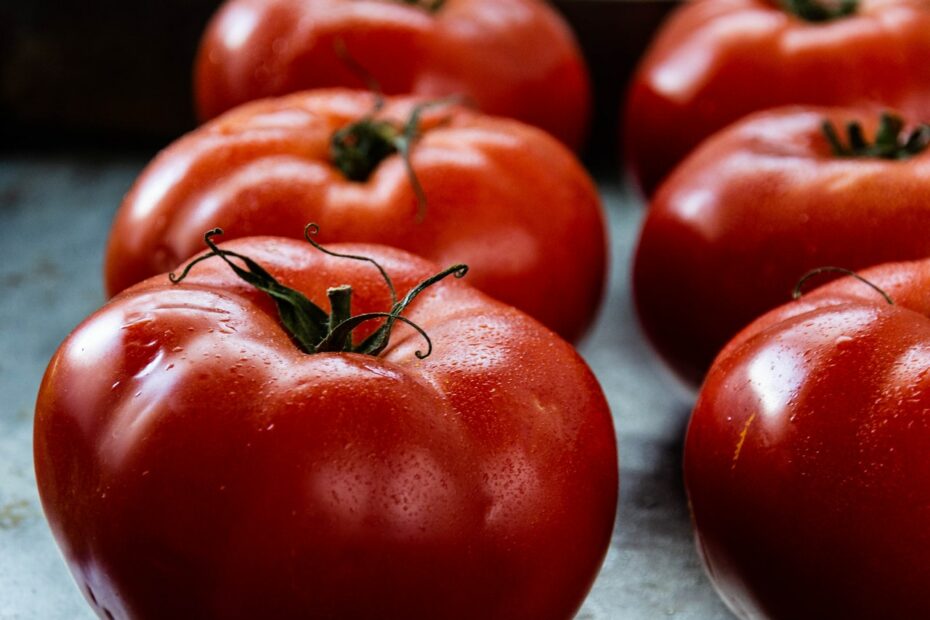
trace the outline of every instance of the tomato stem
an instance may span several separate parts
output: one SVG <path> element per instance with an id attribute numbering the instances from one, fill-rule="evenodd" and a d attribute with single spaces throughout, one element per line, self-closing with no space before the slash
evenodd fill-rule
<path id="1" fill-rule="evenodd" d="M 331 312 L 329 316 L 328 327 L 328 331 L 330 335 L 337 326 L 351 318 L 351 302 L 352 288 L 347 285 L 342 285 L 337 287 L 331 288 L 326 292 L 330 303 Z M 348 333 L 344 339 L 342 351 L 352 351 L 352 334 Z"/>
<path id="2" fill-rule="evenodd" d="M 843 143 L 834 125 L 828 120 L 823 121 L 822 130 L 835 156 L 846 158 L 856 157 L 869 158 L 879 158 L 893 160 L 904 160 L 921 153 L 930 145 L 930 125 L 920 124 L 909 133 L 904 131 L 905 122 L 899 116 L 886 112 L 881 115 L 874 143 L 870 144 L 864 134 L 861 124 L 855 120 L 846 124 L 846 129 L 848 145 Z"/>
<path id="3" fill-rule="evenodd" d="M 832 266 L 826 266 L 814 269 L 803 275 L 796 285 L 791 297 L 795 300 L 799 299 L 803 296 L 802 289 L 805 283 L 813 277 L 825 273 L 838 273 L 852 277 L 869 286 L 881 295 L 889 305 L 894 305 L 894 301 L 889 294 L 875 284 L 851 270 L 844 268 Z"/>
<path id="4" fill-rule="evenodd" d="M 384 105 L 384 95 L 379 81 L 354 57 L 350 53 L 343 37 L 336 37 L 333 42 L 333 48 L 336 55 L 342 64 L 363 83 L 368 90 L 376 96 L 376 100 L 373 109 L 374 113 L 380 111 Z"/>
<path id="5" fill-rule="evenodd" d="M 405 4 L 414 5 L 433 13 L 437 12 L 442 7 L 446 0 L 398 0 Z"/>
<path id="6" fill-rule="evenodd" d="M 392 280 L 380 264 L 369 257 L 338 253 L 323 247 L 312 237 L 320 231 L 316 224 L 309 224 L 305 229 L 305 237 L 316 249 L 332 256 L 371 263 L 378 269 L 390 292 L 392 306 L 388 312 L 374 312 L 351 316 L 351 286 L 345 285 L 330 288 L 327 292 L 331 308 L 329 315 L 299 291 L 283 285 L 251 258 L 235 252 L 218 248 L 213 238 L 223 234 L 222 229 L 216 228 L 205 233 L 204 240 L 210 251 L 190 261 L 179 276 L 171 272 L 168 279 L 175 284 L 182 282 L 194 266 L 207 259 L 217 256 L 227 263 L 237 276 L 256 288 L 270 295 L 275 303 L 282 323 L 298 347 L 305 353 L 340 352 L 353 352 L 377 356 L 387 348 L 393 328 L 398 321 L 410 325 L 427 341 L 427 352 L 416 351 L 415 355 L 421 360 L 431 354 L 433 346 L 427 333 L 415 323 L 401 315 L 420 293 L 449 276 L 461 278 L 468 272 L 468 266 L 461 264 L 455 265 L 421 282 L 398 301 Z M 353 345 L 352 332 L 363 323 L 376 319 L 384 319 L 383 323 L 359 345 Z"/>
<path id="7" fill-rule="evenodd" d="M 820 23 L 842 18 L 854 14 L 858 10 L 859 0 L 837 0 L 833 1 L 817 0 L 781 0 L 782 9 L 787 12 L 806 21 L 814 23 Z"/>
<path id="8" fill-rule="evenodd" d="M 319 233 L 319 226 L 314 223 L 310 223 L 305 227 L 304 234 L 304 238 L 319 251 L 334 257 L 347 258 L 370 263 L 377 269 L 384 280 L 389 290 L 392 306 L 397 303 L 397 297 L 396 290 L 391 279 L 384 268 L 376 261 L 368 257 L 335 252 L 327 249 L 316 241 L 313 237 Z"/>
<path id="9" fill-rule="evenodd" d="M 406 122 L 401 127 L 391 121 L 373 117 L 383 106 L 383 98 L 378 94 L 373 113 L 340 129 L 333 134 L 330 146 L 330 157 L 333 164 L 349 180 L 360 182 L 367 181 L 378 166 L 391 155 L 400 154 L 417 201 L 417 221 L 422 222 L 426 211 L 426 196 L 411 162 L 411 148 L 419 136 L 422 113 L 429 108 L 458 102 L 460 98 L 454 97 L 425 102 L 414 107 Z"/>

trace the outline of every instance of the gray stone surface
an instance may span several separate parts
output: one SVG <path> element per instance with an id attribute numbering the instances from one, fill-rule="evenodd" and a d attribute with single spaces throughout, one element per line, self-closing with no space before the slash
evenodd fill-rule
<path id="1" fill-rule="evenodd" d="M 0 324 L 0 620 L 75 620 L 92 617 L 57 550 L 41 512 L 33 475 L 31 441 L 34 400 L 47 361 L 66 334 L 102 302 L 101 265 L 103 248 L 111 218 L 120 199 L 146 160 L 140 156 L 80 153 L 54 156 L 0 156 Z M 640 334 L 631 305 L 628 282 L 629 261 L 643 209 L 618 186 L 604 183 L 601 188 L 611 221 L 613 257 L 610 289 L 598 323 L 580 348 L 601 381 L 615 416 L 620 451 L 621 485 L 619 512 L 612 545 L 601 573 L 578 618 L 584 620 L 673 618 L 683 620 L 723 620 L 731 617 L 709 586 L 693 547 L 681 477 L 681 444 L 691 397 L 664 373 Z"/>

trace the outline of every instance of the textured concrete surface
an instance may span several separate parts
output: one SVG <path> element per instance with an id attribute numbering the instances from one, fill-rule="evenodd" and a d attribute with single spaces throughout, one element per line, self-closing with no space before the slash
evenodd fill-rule
<path id="1" fill-rule="evenodd" d="M 113 211 L 147 158 L 135 155 L 73 153 L 53 156 L 0 156 L 0 332 L 0 620 L 76 620 L 93 617 L 70 576 L 43 518 L 33 475 L 31 441 L 34 400 L 47 361 L 66 334 L 102 302 L 101 265 L 103 248 Z M 693 546 L 681 478 L 681 445 L 691 398 L 664 373 L 640 335 L 631 306 L 628 282 L 629 261 L 643 209 L 617 185 L 605 184 L 601 189 L 610 215 L 613 241 L 613 263 L 610 289 L 597 326 L 582 345 L 582 351 L 602 383 L 615 417 L 620 451 L 621 485 L 619 512 L 613 542 L 600 576 L 577 618 L 587 620 L 653 620 L 659 618 L 714 620 L 731 618 L 705 578 Z"/>

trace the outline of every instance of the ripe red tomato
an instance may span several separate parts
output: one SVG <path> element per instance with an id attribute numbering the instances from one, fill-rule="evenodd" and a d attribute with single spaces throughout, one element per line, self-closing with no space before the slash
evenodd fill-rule
<path id="1" fill-rule="evenodd" d="M 697 0 L 683 4 L 665 25 L 644 58 L 632 82 L 627 105 L 625 133 L 629 165 L 648 195 L 704 138 L 753 111 L 791 104 L 805 104 L 835 106 L 870 105 L 894 108 L 919 119 L 930 119 L 930 0 L 783 0 Z M 831 19 L 829 15 L 835 8 L 838 14 Z"/>
<path id="2" fill-rule="evenodd" d="M 471 265 L 471 282 L 480 289 L 527 312 L 570 340 L 578 338 L 592 321 L 600 301 L 606 268 L 606 234 L 597 189 L 576 158 L 558 142 L 538 130 L 513 121 L 488 117 L 459 107 L 434 107 L 424 112 L 409 157 L 426 199 L 422 212 L 402 158 L 385 142 L 354 158 L 337 159 L 333 152 L 334 137 L 368 126 L 367 133 L 354 135 L 358 143 L 378 142 L 380 133 L 400 132 L 420 100 L 394 97 L 373 119 L 374 95 L 354 91 L 338 90 L 310 92 L 246 105 L 185 136 L 162 152 L 146 169 L 123 202 L 112 228 L 105 263 L 107 289 L 111 295 L 146 277 L 169 270 L 201 248 L 200 232 L 215 226 L 223 227 L 230 238 L 254 235 L 296 236 L 310 220 L 320 224 L 325 242 L 374 242 L 402 248 L 443 264 L 461 261 Z M 365 164 L 349 178 L 336 164 L 356 164 L 363 159 Z"/>
<path id="3" fill-rule="evenodd" d="M 414 94 L 430 97 L 463 94 L 486 113 L 514 118 L 549 131 L 572 148 L 579 148 L 586 133 L 590 103 L 590 88 L 586 66 L 569 27 L 546 2 L 530 0 L 228 0 L 214 17 L 204 34 L 195 68 L 196 102 L 201 119 L 206 120 L 247 101 L 314 88 L 367 86 L 358 69 L 370 74 L 387 94 Z M 339 52 L 342 45 L 351 60 Z"/>
<path id="4" fill-rule="evenodd" d="M 443 282 L 425 291 L 405 314 L 432 338 L 432 355 L 418 359 L 426 347 L 418 333 L 402 325 L 379 357 L 355 352 L 305 353 L 283 327 L 270 296 L 243 282 L 216 256 L 195 265 L 184 282 L 174 285 L 163 274 L 125 291 L 75 329 L 52 359 L 38 395 L 35 428 L 35 468 L 46 516 L 81 589 L 98 614 L 121 618 L 571 618 L 591 585 L 609 543 L 617 495 L 617 462 L 610 412 L 595 378 L 573 348 L 524 314 L 461 283 Z M 326 255 L 295 239 L 251 238 L 225 243 L 219 248 L 249 256 L 284 286 L 298 290 L 325 309 L 334 286 L 351 285 L 354 314 L 388 310 L 393 304 L 376 268 L 364 262 Z M 327 249 L 376 258 L 402 293 L 435 272 L 434 265 L 401 251 L 380 246 L 335 245 Z"/>
<path id="5" fill-rule="evenodd" d="M 915 150 L 926 147 L 929 128 L 903 132 L 890 121 L 887 152 L 882 156 L 871 143 L 878 132 L 878 115 L 835 109 L 790 108 L 758 113 L 715 135 L 682 164 L 655 195 L 642 230 L 634 266 L 634 293 L 641 321 L 658 350 L 682 376 L 697 384 L 722 346 L 754 318 L 786 301 L 797 279 L 806 271 L 826 264 L 858 269 L 894 260 L 908 260 L 930 256 L 930 202 L 930 150 L 909 154 L 902 150 L 910 135 L 915 136 Z M 841 133 L 848 122 L 860 123 L 868 142 L 860 156 L 834 153 L 823 129 L 825 119 Z"/>
<path id="6" fill-rule="evenodd" d="M 861 274 L 890 293 L 896 305 L 888 305 L 879 294 L 850 278 L 837 281 L 769 313 L 746 329 L 724 349 L 710 370 L 693 413 L 686 440 L 684 470 L 698 544 L 710 577 L 729 606 L 743 618 L 798 619 L 930 618 L 930 590 L 926 589 L 930 558 L 930 353 L 930 262 L 887 264 Z"/>

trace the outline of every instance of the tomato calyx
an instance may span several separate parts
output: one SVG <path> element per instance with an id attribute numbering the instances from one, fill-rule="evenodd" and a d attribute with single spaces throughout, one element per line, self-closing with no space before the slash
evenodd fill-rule
<path id="1" fill-rule="evenodd" d="M 433 13 L 437 12 L 442 7 L 446 0 L 398 0 L 402 3 L 416 6 Z"/>
<path id="2" fill-rule="evenodd" d="M 393 123 L 368 116 L 337 131 L 333 136 L 331 142 L 331 158 L 333 163 L 348 180 L 361 182 L 366 181 L 382 161 L 391 155 L 408 149 L 416 130 L 409 121 L 405 128 L 400 130 Z"/>
<path id="3" fill-rule="evenodd" d="M 826 22 L 852 15 L 858 10 L 859 0 L 837 0 L 833 1 L 817 0 L 780 0 L 781 7 L 785 11 L 807 22 L 818 23 Z"/>
<path id="4" fill-rule="evenodd" d="M 880 294 L 889 305 L 895 305 L 894 301 L 888 293 L 872 282 L 853 271 L 845 268 L 832 266 L 824 266 L 812 270 L 803 275 L 796 285 L 792 293 L 792 299 L 797 300 L 803 296 L 802 288 L 810 279 L 824 273 L 837 273 L 852 277 L 857 280 L 867 285 Z"/>
<path id="5" fill-rule="evenodd" d="M 835 156 L 845 158 L 857 157 L 896 160 L 908 159 L 923 152 L 930 144 L 930 124 L 920 124 L 909 133 L 904 132 L 905 123 L 900 116 L 886 112 L 881 115 L 874 143 L 869 144 L 865 137 L 861 124 L 855 120 L 846 124 L 847 141 L 845 145 L 833 124 L 825 119 L 822 124 L 822 130 Z"/>
<path id="6" fill-rule="evenodd" d="M 383 108 L 384 100 L 378 93 L 373 112 L 333 133 L 330 145 L 330 159 L 334 166 L 349 180 L 359 182 L 367 181 L 382 161 L 395 154 L 401 155 L 410 182 L 417 199 L 417 222 L 423 221 L 426 210 L 426 196 L 411 162 L 411 148 L 420 134 L 420 123 L 423 112 L 429 108 L 456 102 L 460 99 L 456 97 L 425 102 L 414 107 L 405 123 L 400 127 L 395 122 L 374 117 Z"/>
<path id="7" fill-rule="evenodd" d="M 323 247 L 312 237 L 319 232 L 319 226 L 311 223 L 305 229 L 304 238 L 318 250 L 332 256 L 368 262 L 378 269 L 391 294 L 391 309 L 386 312 L 372 312 L 351 316 L 351 286 L 345 285 L 330 288 L 327 292 L 331 308 L 330 314 L 312 302 L 301 292 L 283 285 L 254 260 L 236 252 L 219 248 L 213 238 L 223 234 L 222 228 L 215 228 L 205 233 L 204 240 L 210 251 L 190 261 L 179 276 L 170 272 L 169 279 L 174 285 L 182 282 L 196 264 L 215 256 L 226 262 L 239 278 L 268 295 L 274 300 L 282 323 L 298 347 L 307 354 L 330 352 L 351 352 L 377 356 L 387 348 L 393 328 L 398 321 L 409 325 L 423 337 L 427 344 L 427 352 L 415 351 L 416 358 L 423 359 L 431 354 L 433 346 L 428 334 L 418 325 L 401 314 L 421 292 L 449 276 L 463 278 L 469 268 L 463 264 L 454 265 L 420 282 L 399 301 L 391 278 L 380 264 L 368 257 L 338 253 Z M 352 336 L 353 331 L 364 323 L 376 319 L 384 319 L 382 325 L 360 343 L 355 346 Z M 245 267 L 236 264 L 232 259 L 238 259 Z"/>

